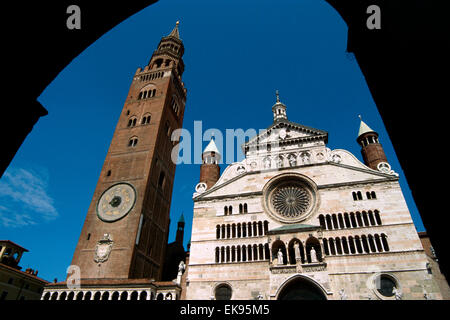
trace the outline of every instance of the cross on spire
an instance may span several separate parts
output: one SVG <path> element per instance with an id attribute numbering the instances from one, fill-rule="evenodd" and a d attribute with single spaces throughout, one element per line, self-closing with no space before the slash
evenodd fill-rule
<path id="1" fill-rule="evenodd" d="M 276 90 L 276 98 L 277 102 L 280 102 L 279 96 L 279 92 L 280 91 Z"/>

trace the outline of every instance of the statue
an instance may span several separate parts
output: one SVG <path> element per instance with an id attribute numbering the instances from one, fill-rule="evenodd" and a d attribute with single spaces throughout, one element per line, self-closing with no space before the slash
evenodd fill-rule
<path id="1" fill-rule="evenodd" d="M 310 254 L 311 259 L 311 263 L 315 263 L 318 262 L 317 257 L 316 251 L 315 251 L 314 247 L 311 247 Z"/>
<path id="2" fill-rule="evenodd" d="M 294 245 L 295 257 L 296 259 L 300 259 L 301 257 L 299 247 L 299 245 L 300 247 L 299 242 L 296 242 Z"/>
<path id="3" fill-rule="evenodd" d="M 297 163 L 295 156 L 293 155 L 292 154 L 289 158 L 289 163 L 291 167 L 297 166 L 296 165 L 296 161 Z"/>
<path id="4" fill-rule="evenodd" d="M 345 293 L 345 291 L 343 288 L 339 290 L 340 299 L 343 300 L 347 300 L 348 297 L 347 296 Z"/>
<path id="5" fill-rule="evenodd" d="M 184 261 L 180 261 L 178 268 L 178 273 L 179 275 L 183 273 L 185 269 L 185 265 Z"/>
<path id="6" fill-rule="evenodd" d="M 283 254 L 281 250 L 281 248 L 279 248 L 278 253 L 278 265 L 283 265 Z"/>
<path id="7" fill-rule="evenodd" d="M 271 162 L 270 158 L 265 158 L 264 161 L 264 167 L 266 168 L 270 168 L 271 166 Z"/>
<path id="8" fill-rule="evenodd" d="M 393 292 L 395 295 L 395 299 L 398 300 L 402 300 L 402 298 L 403 294 L 395 287 L 393 288 Z"/>

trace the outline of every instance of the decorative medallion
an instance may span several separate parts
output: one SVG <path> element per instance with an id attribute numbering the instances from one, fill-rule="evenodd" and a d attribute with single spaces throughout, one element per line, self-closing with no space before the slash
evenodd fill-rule
<path id="1" fill-rule="evenodd" d="M 98 202 L 97 207 L 97 214 L 99 218 L 103 221 L 108 222 L 113 222 L 118 220 L 124 217 L 130 212 L 134 205 L 136 198 L 136 193 L 134 188 L 130 184 L 126 183 L 120 183 L 112 186 L 103 193 Z"/>
<path id="2" fill-rule="evenodd" d="M 101 263 L 107 261 L 109 257 L 112 248 L 113 242 L 109 234 L 104 234 L 103 238 L 97 242 L 96 249 L 95 247 L 95 252 L 94 261 L 98 263 Z"/>
<path id="3" fill-rule="evenodd" d="M 205 192 L 207 188 L 207 187 L 206 183 L 201 182 L 200 184 L 199 182 L 195 188 L 196 192 L 201 193 Z"/>

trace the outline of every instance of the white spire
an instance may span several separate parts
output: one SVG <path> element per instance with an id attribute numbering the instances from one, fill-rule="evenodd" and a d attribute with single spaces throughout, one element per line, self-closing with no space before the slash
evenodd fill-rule
<path id="1" fill-rule="evenodd" d="M 215 154 L 220 155 L 220 153 L 215 143 L 213 137 L 207 146 L 204 150 L 203 153 L 211 152 L 215 152 Z"/>
<path id="2" fill-rule="evenodd" d="M 362 121 L 362 119 L 361 115 L 358 115 L 359 119 L 360 117 L 361 122 L 358 134 L 358 137 L 365 133 L 370 132 L 376 132 L 370 128 L 366 123 Z"/>

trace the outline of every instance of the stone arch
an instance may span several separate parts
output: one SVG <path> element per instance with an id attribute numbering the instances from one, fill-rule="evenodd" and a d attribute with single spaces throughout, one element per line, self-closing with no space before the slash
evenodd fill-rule
<path id="1" fill-rule="evenodd" d="M 290 264 L 296 264 L 296 259 L 295 244 L 298 243 L 299 245 L 300 256 L 297 258 L 301 258 L 301 263 L 304 263 L 305 259 L 304 249 L 303 246 L 302 242 L 298 239 L 296 238 L 292 238 L 288 245 L 288 256 L 289 260 L 288 260 Z"/>
<path id="2" fill-rule="evenodd" d="M 272 245 L 272 261 L 278 261 L 278 252 L 280 249 L 283 255 L 283 263 L 284 265 L 287 264 L 287 251 L 284 242 L 280 240 L 276 240 Z"/>
<path id="3" fill-rule="evenodd" d="M 311 236 L 306 240 L 305 247 L 306 255 L 305 260 L 309 263 L 311 263 L 311 257 L 310 252 L 312 247 L 314 247 L 314 249 L 316 252 L 317 261 L 322 262 L 322 255 L 323 257 L 322 251 L 319 240 L 316 238 L 312 236 Z"/>
<path id="4" fill-rule="evenodd" d="M 275 295 L 277 300 L 327 300 L 327 292 L 325 288 L 319 283 L 313 279 L 305 275 L 295 274 L 284 281 L 279 287 Z"/>

